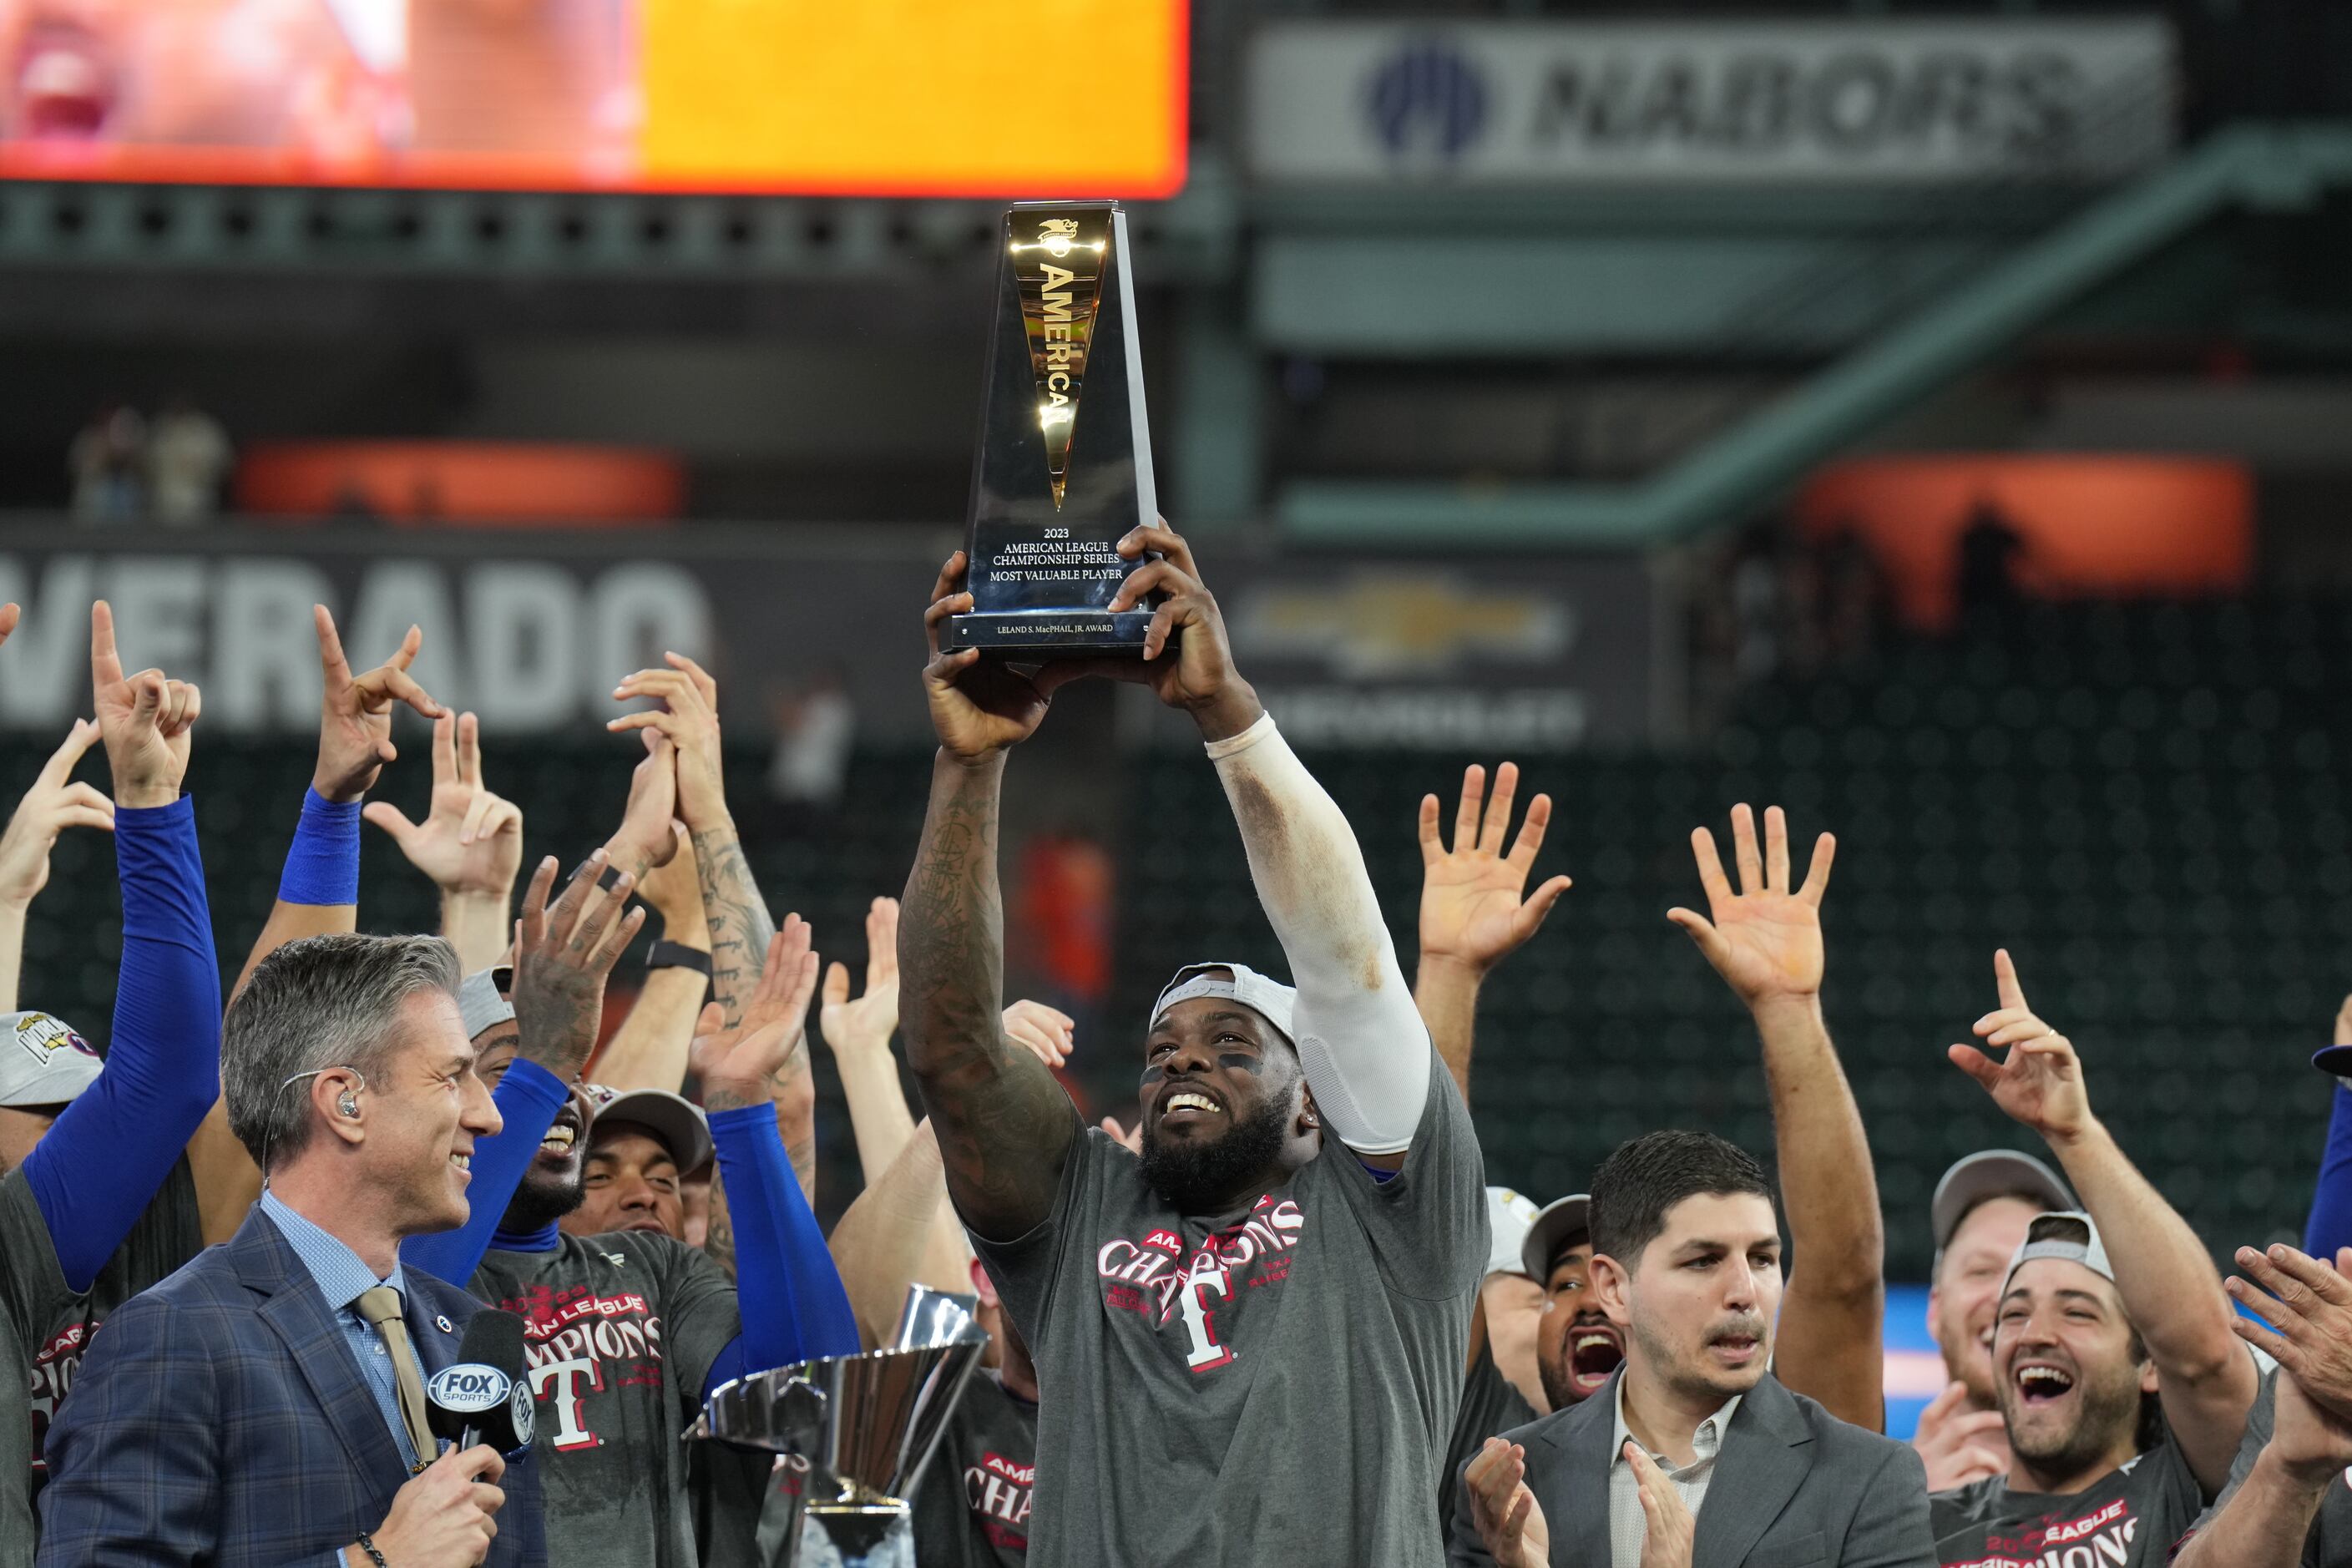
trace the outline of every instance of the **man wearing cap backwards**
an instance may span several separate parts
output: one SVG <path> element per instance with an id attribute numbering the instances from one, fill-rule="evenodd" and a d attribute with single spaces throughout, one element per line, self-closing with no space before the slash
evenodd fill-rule
<path id="1" fill-rule="evenodd" d="M 150 668 L 125 678 L 116 652 L 110 607 L 101 601 L 92 611 L 92 675 L 98 722 L 77 721 L 0 835 L 0 1566 L 20 1568 L 32 1563 L 37 1536 L 32 1500 L 47 1479 L 41 1458 L 46 1434 L 97 1326 L 125 1300 L 171 1274 L 201 1248 L 194 1184 L 181 1153 L 211 1106 L 218 1088 L 220 989 L 191 798 L 181 792 L 201 698 L 196 689 Z M 104 1061 L 66 1024 L 42 1012 L 14 1012 L 25 910 L 48 879 L 50 847 L 68 826 L 112 830 L 123 904 L 123 943 L 110 1048 Z M 111 795 L 69 780 L 77 762 L 102 738 L 111 774 Z"/>
<path id="2" fill-rule="evenodd" d="M 1946 1564 L 2040 1561 L 2047 1552 L 2087 1551 L 2086 1563 L 2158 1565 L 2227 1479 L 2260 1382 L 2254 1360 L 2231 1328 L 2232 1312 L 2203 1244 L 2129 1162 L 2090 1109 L 2075 1049 L 2031 1012 L 2007 952 L 1994 957 L 2000 1006 L 1975 1024 L 1978 1045 L 1953 1045 L 1950 1058 L 1984 1087 L 2003 1111 L 2045 1138 L 2085 1212 L 2037 1215 L 2004 1278 L 1995 1324 L 1990 1367 L 2011 1457 L 2007 1473 L 1936 1495 L 1932 1507 L 1939 1556 Z"/>
<path id="3" fill-rule="evenodd" d="M 1990 1362 L 1994 1319 L 2011 1261 L 2025 1239 L 2027 1225 L 2037 1213 L 2074 1208 L 2075 1198 L 2045 1163 L 2021 1152 L 1991 1149 L 1956 1161 L 1938 1182 L 1931 1201 L 1931 1223 L 1936 1247 L 1927 1310 L 1929 1334 L 1939 1349 L 1950 1382 L 1923 1411 L 1912 1442 L 1927 1466 L 1930 1490 L 1941 1491 L 2007 1472 L 2011 1461 Z"/>
<path id="4" fill-rule="evenodd" d="M 1234 668 L 1221 616 L 1181 537 L 1145 525 L 1119 541 L 1119 554 L 1136 563 L 1110 608 L 1161 594 L 1140 659 L 1021 668 L 939 648 L 941 622 L 971 605 L 960 552 L 933 586 L 924 686 L 941 745 L 898 938 L 907 1051 L 940 1137 L 951 1197 L 1034 1361 L 1043 1390 L 1030 1560 L 1041 1563 L 1403 1563 L 1439 1557 L 1433 1494 L 1466 1360 L 1468 1318 L 1488 1248 L 1479 1150 L 1461 1099 L 1414 1008 L 1352 831 Z M 1137 680 L 1194 719 L 1233 805 L 1259 898 L 1297 984 L 1296 991 L 1235 963 L 1183 967 L 1155 1004 L 1142 1043 L 1140 1158 L 1085 1124 L 1047 1068 L 1002 1035 L 1002 905 L 996 864 L 1000 795 L 1007 752 L 1035 731 L 1057 686 L 1088 672 Z M 1191 852 L 1163 833 L 1162 854 Z"/>

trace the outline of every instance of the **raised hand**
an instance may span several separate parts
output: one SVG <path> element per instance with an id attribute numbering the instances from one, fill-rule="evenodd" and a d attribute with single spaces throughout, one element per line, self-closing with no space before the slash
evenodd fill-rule
<path id="1" fill-rule="evenodd" d="M 1045 1003 L 1020 998 L 1003 1011 L 1002 1022 L 1006 1037 L 1027 1049 L 1049 1068 L 1064 1067 L 1074 1046 L 1075 1019 Z"/>
<path id="2" fill-rule="evenodd" d="M 1646 1528 L 1639 1568 L 1691 1568 L 1696 1521 L 1675 1487 L 1639 1442 L 1629 1439 L 1623 1450 L 1634 1474 Z"/>
<path id="3" fill-rule="evenodd" d="M 21 616 L 21 609 L 15 602 L 0 603 L 0 645 L 4 645 L 19 622 Z"/>
<path id="4" fill-rule="evenodd" d="M 710 1112 L 770 1103 L 779 1089 L 785 1068 L 804 1047 L 808 1007 L 816 989 L 819 958 L 811 947 L 810 927 L 796 914 L 790 914 L 769 945 L 760 981 L 737 1028 L 726 1030 L 719 1004 L 706 1005 L 688 1058 L 702 1080 L 704 1108 Z"/>
<path id="5" fill-rule="evenodd" d="M 1922 1411 L 1912 1443 L 1926 1467 L 1929 1492 L 1946 1490 L 2008 1472 L 2009 1463 L 2004 1418 L 1999 1411 L 1978 1411 L 1969 1408 L 1967 1385 L 1955 1380 Z"/>
<path id="6" fill-rule="evenodd" d="M 1732 826 L 1741 889 L 1735 894 L 1725 873 L 1711 833 L 1704 826 L 1693 829 L 1692 848 L 1708 903 L 1707 917 L 1677 906 L 1666 918 L 1685 930 L 1733 991 L 1750 1008 L 1780 997 L 1807 998 L 1820 992 L 1825 963 L 1819 912 L 1834 855 L 1835 838 L 1826 832 L 1819 837 L 1804 882 L 1792 893 L 1786 817 L 1778 805 L 1766 809 L 1764 847 L 1759 854 L 1753 811 L 1745 803 L 1732 808 Z"/>
<path id="7" fill-rule="evenodd" d="M 653 700 L 658 707 L 608 721 L 607 729 L 614 732 L 649 729 L 660 731 L 676 750 L 676 811 L 690 831 L 702 832 L 730 821 L 724 793 L 723 755 L 716 680 L 695 661 L 673 652 L 665 654 L 666 668 L 639 670 L 625 678 L 613 691 L 615 700 Z"/>
<path id="8" fill-rule="evenodd" d="M 886 1054 L 899 1021 L 899 986 L 897 949 L 899 906 L 896 899 L 875 898 L 865 921 L 868 950 L 864 993 L 854 1000 L 850 996 L 850 976 L 845 965 L 836 961 L 826 969 L 818 1019 L 819 1034 L 835 1056 Z"/>
<path id="9" fill-rule="evenodd" d="M 957 551 L 947 559 L 937 578 L 924 620 L 929 658 L 922 675 L 929 709 L 943 749 L 962 763 L 974 763 L 1026 740 L 1041 723 L 1057 687 L 1085 671 L 1074 664 L 1050 664 L 1025 678 L 1004 662 L 983 660 L 978 648 L 941 653 L 940 632 L 948 616 L 971 609 L 974 600 L 965 587 L 968 563 L 964 551 Z"/>
<path id="10" fill-rule="evenodd" d="M 1948 1057 L 1984 1088 L 2002 1111 L 2054 1143 L 2075 1140 L 2093 1124 L 2079 1058 L 2070 1042 L 2030 1011 L 2009 952 L 1997 950 L 1994 964 L 2000 1007 L 1979 1019 L 1973 1030 L 1987 1049 L 1965 1044 L 1949 1046 Z M 2007 1058 L 1997 1062 L 1988 1050 L 2007 1047 Z"/>
<path id="11" fill-rule="evenodd" d="M 71 781 L 70 773 L 100 734 L 97 723 L 77 719 L 66 740 L 47 761 L 0 834 L 0 905 L 22 910 L 44 889 L 50 872 L 50 852 L 59 834 L 68 826 L 89 826 L 110 830 L 114 824 L 114 803 L 91 784 Z"/>
<path id="12" fill-rule="evenodd" d="M 363 806 L 362 816 L 392 836 L 407 859 L 446 894 L 508 897 L 519 872 L 522 846 L 522 815 L 519 806 L 489 791 L 483 782 L 478 718 L 471 711 L 457 716 L 445 710 L 434 722 L 433 784 L 427 816 L 422 824 L 412 823 L 394 805 L 377 801 Z"/>
<path id="13" fill-rule="evenodd" d="M 1090 669 L 1150 685 L 1163 703 L 1192 712 L 1207 740 L 1224 739 L 1248 729 L 1265 712 L 1255 692 L 1235 668 L 1221 610 L 1202 582 L 1190 545 L 1163 521 L 1137 527 L 1118 542 L 1118 554 L 1137 561 L 1155 551 L 1160 559 L 1143 563 L 1129 574 L 1107 608 L 1116 613 L 1138 605 L 1152 592 L 1165 595 L 1147 630 L 1143 662 L 1095 663 Z"/>
<path id="14" fill-rule="evenodd" d="M 407 673 L 421 647 L 421 629 L 412 625 L 399 647 L 383 664 L 358 677 L 353 677 L 331 612 L 318 605 L 313 613 L 322 672 L 322 709 L 319 755 L 311 788 L 324 799 L 341 803 L 358 799 L 374 784 L 383 766 L 399 754 L 390 737 L 392 709 L 403 702 L 425 718 L 438 720 L 445 710 Z"/>
<path id="15" fill-rule="evenodd" d="M 1549 795 L 1538 794 L 1531 800 L 1516 840 L 1505 850 L 1518 775 L 1516 764 L 1506 761 L 1496 769 L 1494 794 L 1480 811 L 1486 779 L 1485 770 L 1475 763 L 1465 770 L 1451 849 L 1440 837 L 1438 796 L 1429 794 L 1421 802 L 1418 828 L 1424 874 L 1419 921 L 1422 960 L 1457 963 L 1480 976 L 1534 934 L 1571 882 L 1565 875 L 1550 878 L 1530 897 L 1522 897 L 1553 808 Z"/>
<path id="16" fill-rule="evenodd" d="M 520 1037 L 517 1052 L 567 1083 L 579 1075 L 594 1046 L 601 1022 L 604 985 L 614 964 L 645 921 L 643 909 L 625 909 L 635 879 L 625 871 L 613 873 L 606 888 L 607 856 L 600 847 L 575 872 L 551 909 L 547 901 L 558 867 L 552 857 L 542 861 L 527 889 L 517 930 L 515 969 L 511 994 Z"/>
<path id="17" fill-rule="evenodd" d="M 1549 1561 L 1548 1522 L 1531 1489 L 1525 1485 L 1525 1448 L 1491 1436 L 1464 1469 L 1475 1528 L 1488 1552 L 1500 1568 L 1543 1568 Z"/>
<path id="18" fill-rule="evenodd" d="M 2352 1269 L 2352 1247 L 2339 1249 L 2336 1269 L 2290 1246 L 2277 1244 L 2265 1250 L 2242 1247 L 2234 1258 L 2246 1278 L 2231 1277 L 2223 1283 L 2234 1300 L 2274 1326 L 2269 1328 L 2242 1313 L 2231 1315 L 2231 1326 L 2242 1339 L 2274 1358 L 2327 1426 L 2338 1432 L 2352 1427 L 2352 1286 L 2342 1270 Z M 2286 1377 L 2279 1384 L 2280 1431 L 2284 1431 Z"/>
<path id="19" fill-rule="evenodd" d="M 167 805 L 178 798 L 189 754 L 193 727 L 201 712 L 201 693 L 194 684 L 167 679 L 160 669 L 149 668 L 125 679 L 118 653 L 110 605 L 103 599 L 93 603 L 91 614 L 91 678 L 97 721 L 111 768 L 116 805 L 136 808 Z"/>
<path id="20" fill-rule="evenodd" d="M 1105 1116 L 1098 1124 L 1101 1131 L 1113 1141 L 1139 1157 L 1141 1153 L 1142 1123 L 1139 1119 L 1132 1126 L 1123 1126 L 1116 1117 Z"/>
<path id="21" fill-rule="evenodd" d="M 677 852 L 678 841 L 674 828 L 677 802 L 677 751 L 667 736 L 656 729 L 645 731 L 646 755 L 635 769 L 622 824 L 606 847 L 613 863 L 640 878 L 656 867 L 667 864 Z"/>

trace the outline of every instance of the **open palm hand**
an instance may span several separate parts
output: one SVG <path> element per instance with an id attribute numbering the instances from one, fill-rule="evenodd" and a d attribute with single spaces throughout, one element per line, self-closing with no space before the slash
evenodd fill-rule
<path id="1" fill-rule="evenodd" d="M 1706 917 L 1678 907 L 1667 918 L 1685 931 L 1742 1002 L 1751 1006 L 1776 997 L 1814 995 L 1822 983 L 1825 960 L 1819 912 L 1834 854 L 1835 839 L 1826 832 L 1819 837 L 1805 881 L 1792 893 L 1786 820 L 1780 806 L 1768 807 L 1760 853 L 1753 811 L 1744 803 L 1732 808 L 1732 827 L 1741 889 L 1735 894 L 1724 870 L 1711 833 L 1705 826 L 1693 830 L 1693 849 L 1709 908 Z"/>

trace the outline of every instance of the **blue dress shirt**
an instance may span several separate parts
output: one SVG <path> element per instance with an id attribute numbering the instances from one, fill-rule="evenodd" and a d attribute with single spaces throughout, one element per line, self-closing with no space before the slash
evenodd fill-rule
<path id="1" fill-rule="evenodd" d="M 420 1461 L 398 1407 L 395 1375 L 383 1336 L 359 1315 L 355 1303 L 362 1293 L 383 1284 L 401 1293 L 404 1310 L 405 1288 L 403 1271 L 397 1261 L 390 1275 L 381 1279 L 345 1243 L 288 1206 L 272 1193 L 266 1189 L 259 1204 L 304 1265 L 343 1328 L 344 1335 L 405 1463 L 413 1472 Z"/>

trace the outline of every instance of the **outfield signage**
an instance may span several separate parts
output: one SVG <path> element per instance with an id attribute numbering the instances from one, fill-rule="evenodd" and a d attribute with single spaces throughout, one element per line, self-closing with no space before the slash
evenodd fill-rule
<path id="1" fill-rule="evenodd" d="M 443 702 L 476 711 L 490 734 L 588 734 L 620 710 L 610 695 L 617 679 L 674 650 L 702 660 L 722 679 L 730 734 L 763 732 L 784 698 L 822 673 L 838 677 L 856 707 L 862 741 L 919 745 L 930 733 L 919 687 L 922 609 L 952 531 L 879 530 L 798 532 L 715 526 L 657 532 L 222 529 L 200 532 L 0 528 L 0 600 L 22 604 L 25 622 L 0 651 L 0 730 L 58 735 L 88 707 L 88 606 L 98 596 L 112 602 L 126 668 L 154 665 L 201 685 L 209 732 L 314 733 L 320 692 L 312 605 L 329 605 L 355 668 L 381 660 L 414 623 L 425 631 L 415 677 Z M 1345 748 L 1549 752 L 1639 741 L 1651 732 L 1652 613 L 1647 569 L 1638 556 L 1457 563 L 1256 556 L 1207 541 L 1202 552 L 1244 667 L 1302 745 Z M 1146 713 L 1129 739 L 1148 742 L 1185 728 L 1174 716 Z"/>

